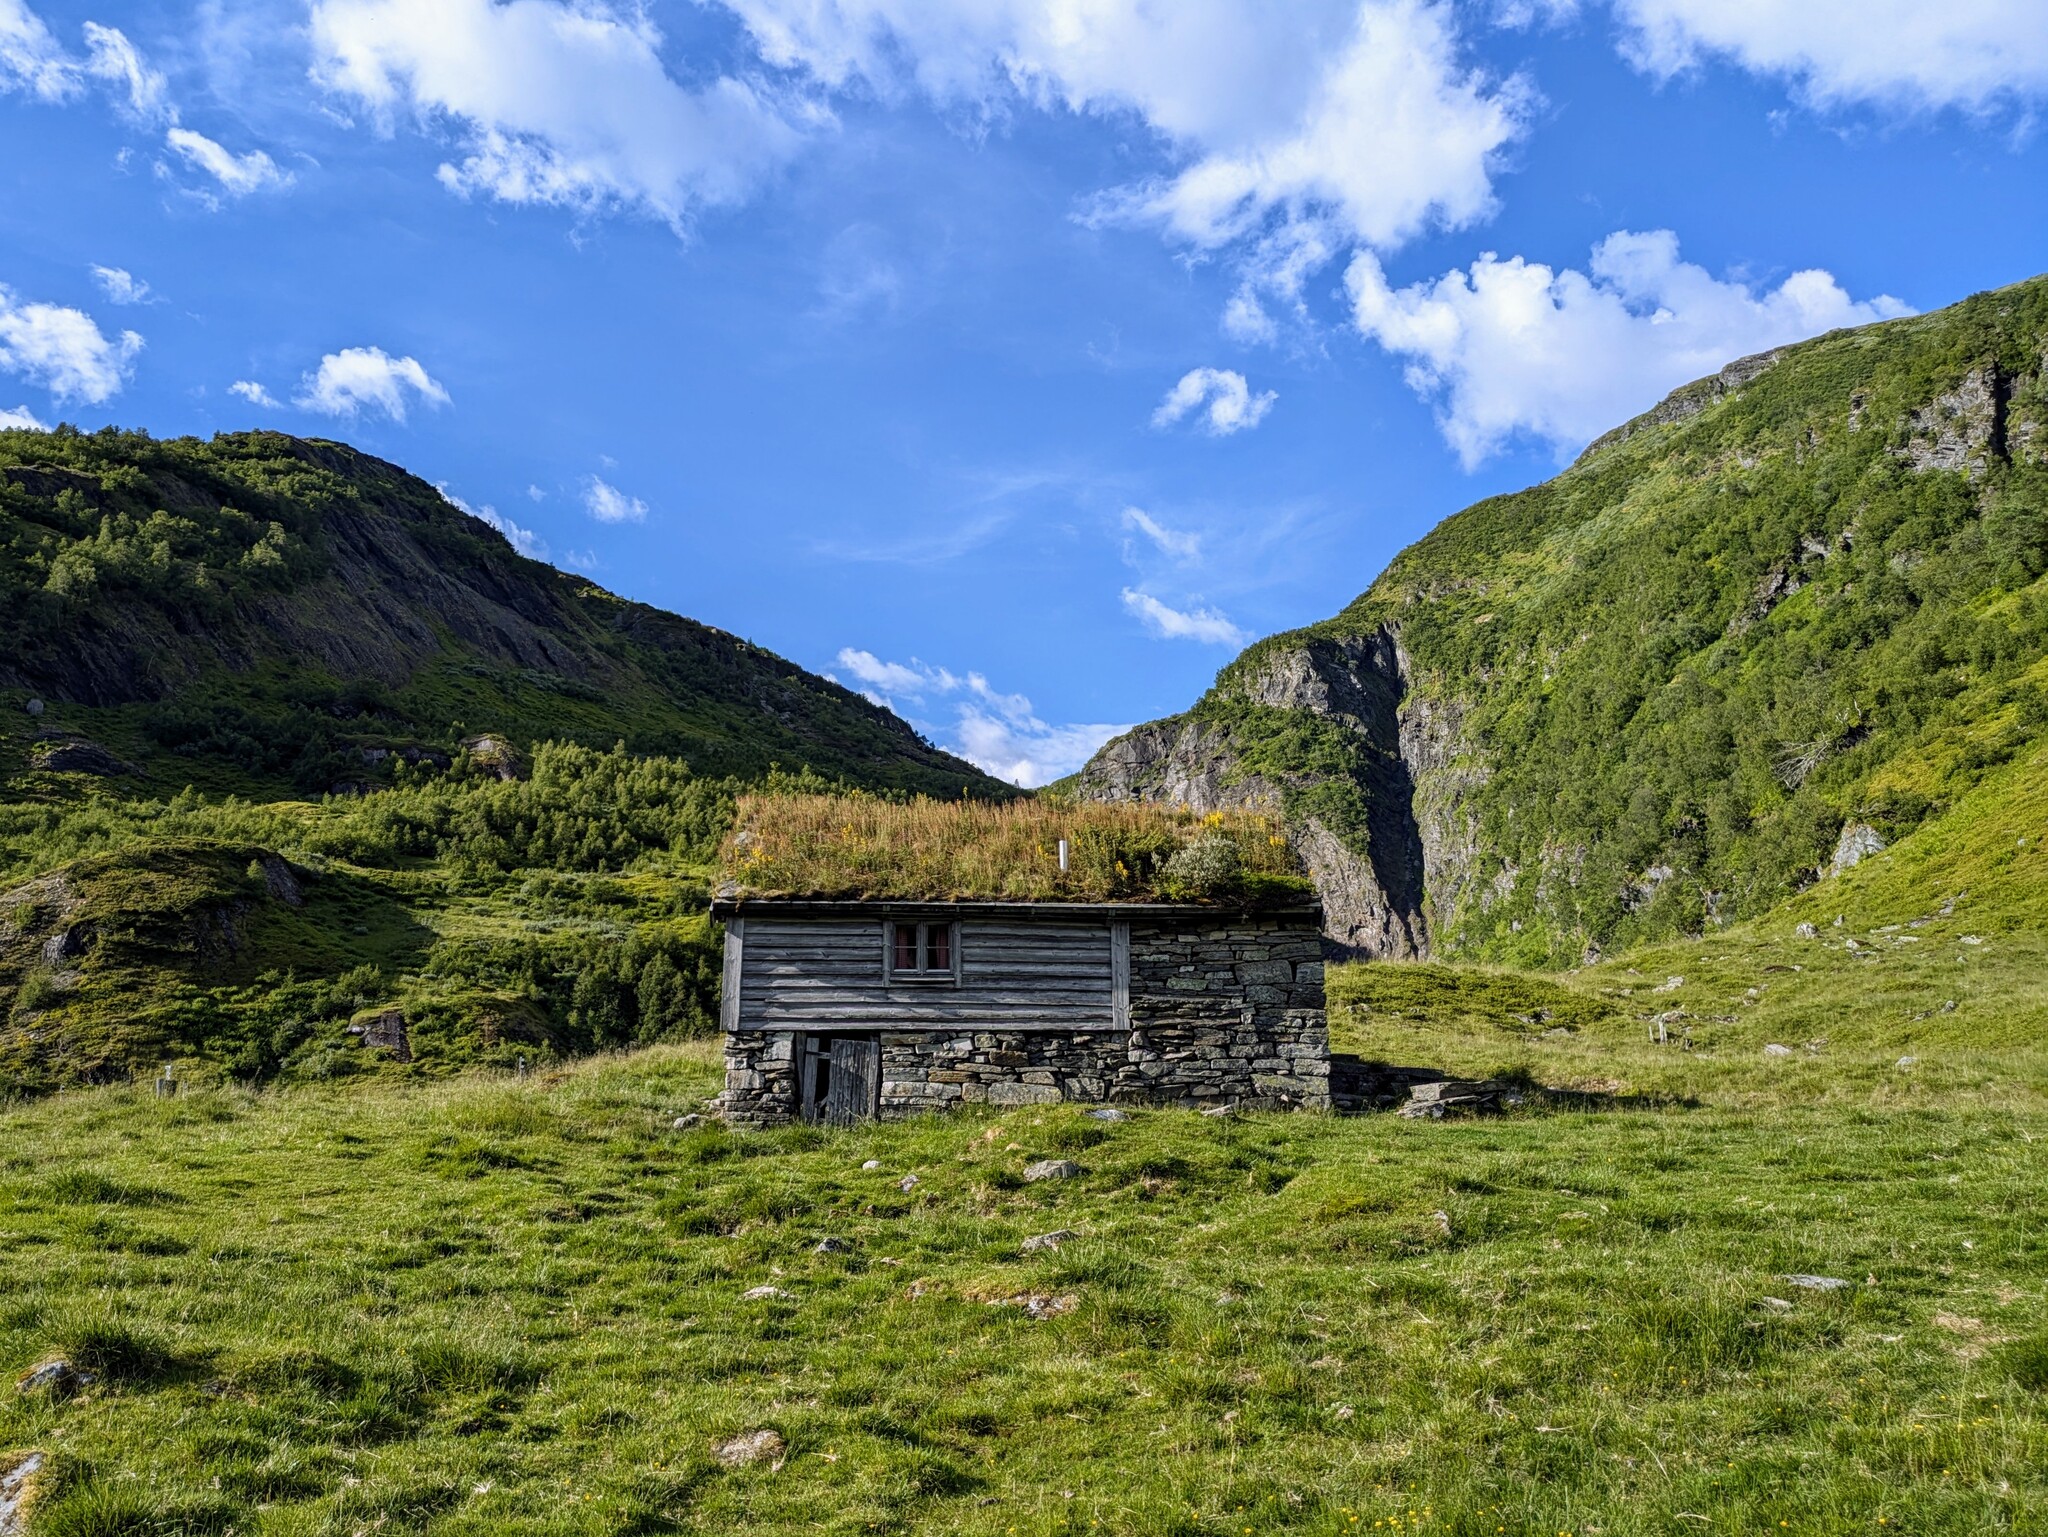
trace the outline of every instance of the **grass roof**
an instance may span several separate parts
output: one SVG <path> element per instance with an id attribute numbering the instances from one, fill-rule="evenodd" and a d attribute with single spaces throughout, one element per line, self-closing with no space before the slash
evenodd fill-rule
<path id="1" fill-rule="evenodd" d="M 725 883 L 735 896 L 897 900 L 1002 900 L 1056 902 L 1160 902 L 1266 906 L 1299 905 L 1315 891 L 1277 820 L 1250 813 L 1195 813 L 1152 806 L 1061 803 L 1043 799 L 1009 802 L 884 801 L 864 796 L 744 796 L 722 852 Z M 1069 842 L 1069 868 L 1059 869 L 1059 840 Z"/>

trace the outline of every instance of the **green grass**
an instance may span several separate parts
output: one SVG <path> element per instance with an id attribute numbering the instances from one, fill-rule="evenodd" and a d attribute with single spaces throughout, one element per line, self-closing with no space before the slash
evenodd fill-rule
<path id="1" fill-rule="evenodd" d="M 1146 1112 L 1106 1125 L 1067 1107 L 859 1128 L 746 1135 L 669 1124 L 717 1087 L 709 1046 L 659 1047 L 546 1075 L 151 1097 L 127 1088 L 72 1094 L 0 1113 L 0 1366 L 65 1354 L 103 1379 L 70 1402 L 0 1396 L 0 1443 L 52 1455 L 33 1532 L 1058 1533 L 1645 1532 L 2035 1531 L 2048 1524 L 2048 1243 L 2039 1210 L 2048 1126 L 2038 1028 L 1988 1033 L 1964 1010 L 1919 1021 L 1887 1008 L 1947 990 L 1947 951 L 1870 961 L 1809 941 L 1802 972 L 1761 972 L 1789 941 L 1741 933 L 1560 979 L 1384 966 L 1339 973 L 1333 1027 L 1341 1047 L 1608 1091 L 1614 1106 L 1464 1123 Z M 1703 1022 L 1691 1052 L 1649 1044 L 1636 1016 L 1654 1005 L 1718 1012 L 1752 973 L 1769 985 L 1732 1023 Z M 1961 969 L 2036 1020 L 2040 945 L 2012 940 Z M 781 1465 L 720 1466 L 714 1447 L 758 1428 L 784 1437 Z M 1072 1156 L 1089 1171 L 1071 1183 L 1026 1184 L 1026 1162 Z M 1054 1253 L 1023 1255 L 1023 1238 L 1064 1227 L 1082 1236 Z M 1073 1310 L 1038 1320 L 1004 1301 L 1071 1297 Z M 1853 1282 L 1828 1294 L 1789 1286 L 1804 1271 Z"/>

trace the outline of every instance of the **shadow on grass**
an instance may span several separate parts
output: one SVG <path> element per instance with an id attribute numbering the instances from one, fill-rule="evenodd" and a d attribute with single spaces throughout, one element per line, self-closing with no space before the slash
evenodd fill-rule
<path id="1" fill-rule="evenodd" d="M 1480 1102 L 1479 1113 L 1497 1113 L 1508 1108 L 1535 1108 L 1559 1111 L 1600 1112 L 1687 1109 L 1700 1107 L 1695 1097 L 1656 1093 L 1624 1093 L 1620 1087 L 1558 1087 L 1542 1084 L 1525 1068 L 1514 1068 L 1482 1081 L 1465 1085 Z M 1407 1104 L 1418 1088 L 1442 1085 L 1444 1091 L 1457 1081 L 1440 1069 L 1398 1065 L 1346 1053 L 1331 1054 L 1331 1101 L 1338 1115 L 1356 1115 L 1397 1111 Z"/>

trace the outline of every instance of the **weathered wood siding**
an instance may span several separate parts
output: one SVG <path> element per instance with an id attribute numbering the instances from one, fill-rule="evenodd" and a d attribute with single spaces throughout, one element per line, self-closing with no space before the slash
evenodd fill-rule
<path id="1" fill-rule="evenodd" d="M 891 983 L 886 979 L 882 923 L 878 920 L 807 920 L 752 917 L 745 920 L 735 1028 L 746 1030 L 988 1029 L 1111 1030 L 1118 1026 L 1110 924 L 965 919 L 960 923 L 960 983 Z"/>

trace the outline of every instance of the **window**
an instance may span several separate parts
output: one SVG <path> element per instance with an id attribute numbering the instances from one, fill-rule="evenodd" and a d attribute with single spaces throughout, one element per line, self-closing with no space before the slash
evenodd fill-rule
<path id="1" fill-rule="evenodd" d="M 891 922 L 889 926 L 888 948 L 890 980 L 933 981 L 957 981 L 955 926 L 949 922 Z"/>

